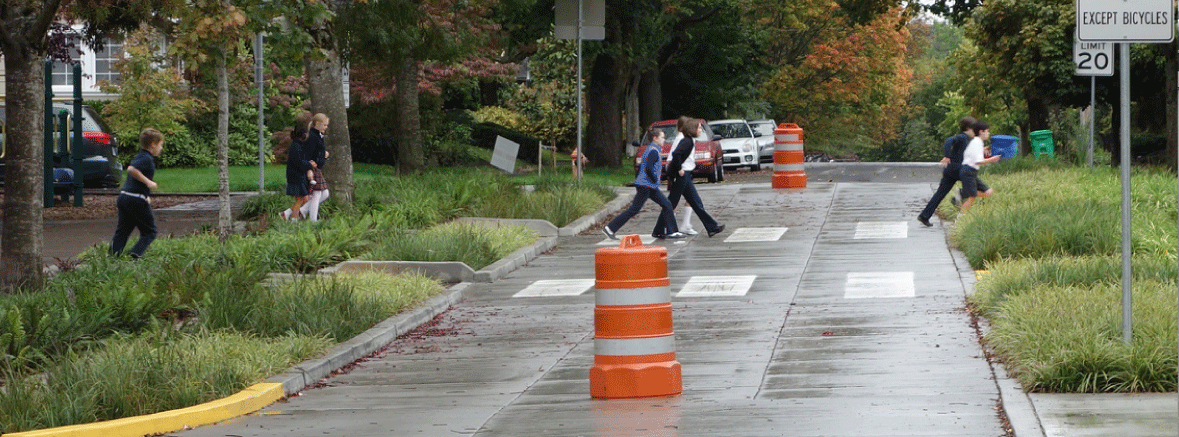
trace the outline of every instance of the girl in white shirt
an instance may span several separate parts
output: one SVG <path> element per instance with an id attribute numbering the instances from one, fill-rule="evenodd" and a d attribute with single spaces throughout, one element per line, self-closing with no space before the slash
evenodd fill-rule
<path id="1" fill-rule="evenodd" d="M 965 150 L 963 156 L 963 164 L 960 171 L 960 178 L 962 185 L 961 195 L 963 201 L 958 214 L 964 214 L 978 197 L 989 197 L 994 191 L 978 178 L 978 171 L 982 165 L 998 162 L 1002 156 L 994 155 L 989 158 L 985 158 L 984 143 L 990 136 L 988 122 L 978 121 L 971 127 L 975 134 Z"/>

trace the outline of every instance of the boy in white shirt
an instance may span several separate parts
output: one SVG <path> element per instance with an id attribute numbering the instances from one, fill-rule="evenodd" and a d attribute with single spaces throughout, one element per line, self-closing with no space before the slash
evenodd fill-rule
<path id="1" fill-rule="evenodd" d="M 997 162 L 1001 159 L 1002 155 L 994 155 L 989 158 L 985 158 L 984 143 L 990 136 L 988 122 L 978 121 L 971 127 L 975 134 L 965 150 L 963 156 L 963 164 L 960 171 L 960 178 L 962 185 L 961 194 L 963 201 L 958 214 L 964 214 L 972 205 L 978 197 L 988 197 L 992 194 L 993 190 L 978 178 L 978 172 L 981 165 Z"/>

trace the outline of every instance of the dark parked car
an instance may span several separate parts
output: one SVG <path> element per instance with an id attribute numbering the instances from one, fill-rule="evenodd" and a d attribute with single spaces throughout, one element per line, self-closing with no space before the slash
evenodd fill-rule
<path id="1" fill-rule="evenodd" d="M 109 127 L 100 117 L 94 109 L 83 105 L 82 134 L 83 139 L 81 144 L 83 181 L 86 187 L 114 188 L 119 186 L 123 166 L 117 161 L 118 140 Z M 4 164 L 3 159 L 7 152 L 7 127 L 5 106 L 0 102 L 0 184 L 3 184 Z M 62 111 L 72 112 L 72 105 L 64 103 L 54 103 L 53 108 L 54 114 L 58 114 Z M 54 159 L 54 167 L 69 167 L 68 159 Z M 54 151 L 58 150 L 55 142 Z"/>
<path id="2" fill-rule="evenodd" d="M 706 178 L 710 182 L 724 181 L 723 154 L 719 141 L 719 137 L 715 135 L 704 120 L 700 120 L 701 125 L 699 135 L 696 139 L 694 156 L 696 164 L 693 174 L 694 178 Z M 673 147 L 672 141 L 676 136 L 676 130 L 677 120 L 666 120 L 653 123 L 652 126 L 663 131 L 666 141 L 663 145 L 661 155 L 664 168 L 666 170 L 667 159 Z M 642 153 L 650 139 L 644 138 L 639 141 L 637 154 L 634 165 L 637 176 Z"/>

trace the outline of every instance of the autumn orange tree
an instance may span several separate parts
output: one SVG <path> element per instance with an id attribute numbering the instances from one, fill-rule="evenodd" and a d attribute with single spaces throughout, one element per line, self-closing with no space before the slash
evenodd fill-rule
<path id="1" fill-rule="evenodd" d="M 906 48 L 910 36 L 907 28 L 901 25 L 907 20 L 899 4 L 858 24 L 837 2 L 829 0 L 805 0 L 777 5 L 762 5 L 764 15 L 759 19 L 772 32 L 769 56 L 779 67 L 766 84 L 766 96 L 781 121 L 796 122 L 807 130 L 808 142 L 827 143 L 855 143 L 879 145 L 893 137 L 908 92 L 912 73 L 905 61 Z"/>

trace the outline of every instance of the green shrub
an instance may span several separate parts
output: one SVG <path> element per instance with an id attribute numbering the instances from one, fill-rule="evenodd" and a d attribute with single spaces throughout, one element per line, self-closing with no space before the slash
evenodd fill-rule
<path id="1" fill-rule="evenodd" d="M 1140 281 L 1133 288 L 1133 341 L 1128 345 L 1123 342 L 1120 311 L 1121 289 L 1120 284 L 1100 283 L 1077 287 L 1039 286 L 1010 297 L 993 317 L 994 328 L 985 338 L 1015 373 L 1024 388 L 1031 391 L 1062 392 L 1117 392 L 1174 391 L 1176 363 L 1174 348 L 1176 341 L 1176 287 L 1174 282 Z"/>
<path id="2" fill-rule="evenodd" d="M 1176 278 L 1175 177 L 1169 171 L 1135 170 L 1132 175 L 1133 341 L 1127 346 L 1121 336 L 1121 181 L 1114 169 L 1061 168 L 1047 159 L 1010 160 L 1012 167 L 983 176 L 997 191 L 957 220 L 950 238 L 967 256 L 972 266 L 988 268 L 969 300 L 973 310 L 990 318 L 992 327 L 985 339 L 1027 390 L 1057 392 L 1122 392 L 1175 390 Z"/>
<path id="3" fill-rule="evenodd" d="M 537 234 L 517 226 L 501 227 L 492 229 L 479 224 L 456 222 L 440 225 L 417 233 L 406 233 L 387 238 L 376 244 L 370 252 L 364 255 L 364 259 L 375 260 L 435 261 L 460 261 L 477 270 L 489 265 L 520 248 L 536 242 Z"/>
<path id="4" fill-rule="evenodd" d="M 50 368 L 41 376 L 19 377 L 10 373 L 5 376 L 6 388 L 0 391 L 0 432 L 7 433 L 94 422 L 147 414 L 191 406 L 233 394 L 264 378 L 284 370 L 293 364 L 326 350 L 331 341 L 321 337 L 283 335 L 276 338 L 261 338 L 237 333 L 204 331 L 191 335 L 156 336 L 152 334 L 113 339 L 103 342 L 103 347 L 90 352 L 80 352 Z"/>

